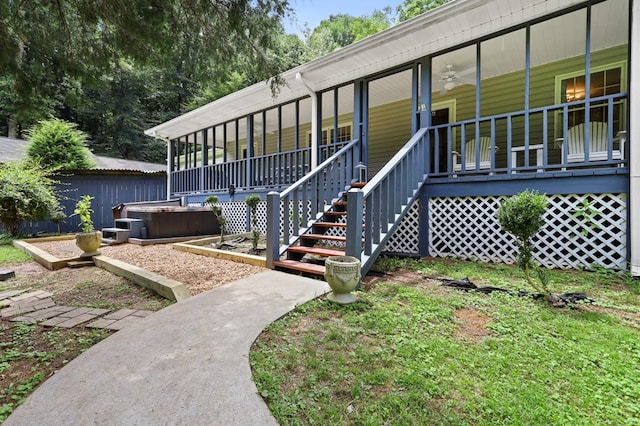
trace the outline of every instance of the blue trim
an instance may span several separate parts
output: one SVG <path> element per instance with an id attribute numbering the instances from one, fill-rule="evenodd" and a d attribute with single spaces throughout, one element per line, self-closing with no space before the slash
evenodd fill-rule
<path id="1" fill-rule="evenodd" d="M 432 117 L 431 113 L 432 103 L 431 80 L 432 76 L 432 57 L 429 57 L 422 62 L 421 71 L 421 76 L 422 82 L 421 86 L 420 107 L 425 104 L 425 110 L 421 108 L 420 119 L 420 127 L 430 127 Z M 435 132 L 436 136 L 437 132 Z"/>
<path id="2" fill-rule="evenodd" d="M 608 173 L 593 173 L 596 171 L 584 171 L 592 174 L 574 172 L 552 173 L 534 175 L 514 175 L 518 177 L 514 180 L 514 176 L 488 176 L 483 179 L 470 179 L 463 182 L 459 180 L 444 180 L 438 179 L 439 182 L 427 181 L 423 188 L 423 193 L 430 197 L 459 196 L 507 196 L 516 194 L 526 189 L 534 189 L 546 194 L 572 194 L 595 193 L 629 193 L 629 181 L 628 170 L 624 173 L 611 172 L 607 169 Z"/>
<path id="3" fill-rule="evenodd" d="M 420 256 L 424 257 L 429 255 L 429 225 L 430 227 L 429 218 L 429 211 L 428 206 L 429 206 L 427 193 L 428 191 L 423 190 L 420 195 L 419 232 L 419 238 L 418 251 Z"/>

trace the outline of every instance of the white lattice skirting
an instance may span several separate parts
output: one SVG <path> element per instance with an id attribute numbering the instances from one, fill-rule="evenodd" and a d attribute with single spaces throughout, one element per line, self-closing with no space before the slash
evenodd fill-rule
<path id="1" fill-rule="evenodd" d="M 575 268 L 599 265 L 607 268 L 626 269 L 627 241 L 627 203 L 625 194 L 585 194 L 581 195 L 548 195 L 549 207 L 545 216 L 545 225 L 534 239 L 536 261 L 547 267 Z M 504 197 L 443 197 L 429 199 L 429 250 L 431 255 L 444 257 L 449 256 L 495 262 L 514 263 L 516 248 L 514 237 L 501 230 L 496 218 L 496 213 Z M 588 220 L 579 213 L 585 199 L 594 212 Z"/>

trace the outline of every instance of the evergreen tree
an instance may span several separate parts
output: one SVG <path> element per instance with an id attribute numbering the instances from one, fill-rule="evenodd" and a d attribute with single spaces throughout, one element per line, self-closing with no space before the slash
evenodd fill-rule
<path id="1" fill-rule="evenodd" d="M 88 156 L 88 150 L 85 144 L 87 140 L 87 135 L 83 132 L 77 129 L 75 124 L 58 119 L 42 120 L 29 131 L 29 139 L 30 143 L 27 152 L 29 158 L 34 161 L 50 169 L 82 169 L 91 168 L 93 165 Z"/>

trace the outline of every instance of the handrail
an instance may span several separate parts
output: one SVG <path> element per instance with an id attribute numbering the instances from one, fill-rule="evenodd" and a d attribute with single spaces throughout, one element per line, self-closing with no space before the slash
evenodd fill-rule
<path id="1" fill-rule="evenodd" d="M 354 179 L 355 166 L 360 160 L 360 141 L 356 139 L 347 144 L 309 173 L 280 193 L 273 191 L 267 194 L 267 267 L 272 268 L 275 260 L 308 229 L 310 222 L 316 219 L 331 205 L 331 201 L 339 196 Z"/>
<path id="2" fill-rule="evenodd" d="M 430 161 L 430 135 L 428 127 L 418 131 L 375 176 L 361 189 L 350 189 L 347 204 L 346 254 L 361 259 L 362 275 L 366 274 L 390 237 L 398 226 L 412 202 L 419 196 L 420 190 L 428 176 Z"/>

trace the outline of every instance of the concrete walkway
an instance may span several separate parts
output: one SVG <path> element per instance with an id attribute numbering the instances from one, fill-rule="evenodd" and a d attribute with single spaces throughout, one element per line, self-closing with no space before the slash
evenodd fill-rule
<path id="1" fill-rule="evenodd" d="M 328 285 L 323 282 L 274 271 L 267 271 L 195 296 L 161 310 L 116 333 L 93 347 L 52 376 L 39 388 L 4 422 L 5 426 L 24 425 L 277 425 L 252 382 L 248 356 L 251 344 L 266 326 L 300 304 L 329 291 Z"/>

